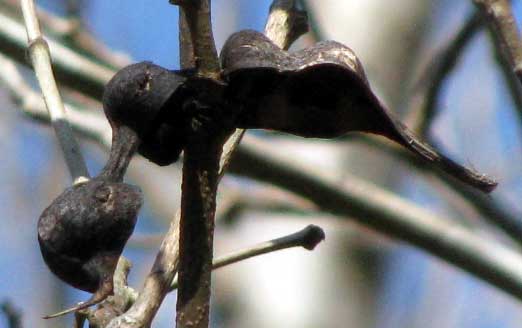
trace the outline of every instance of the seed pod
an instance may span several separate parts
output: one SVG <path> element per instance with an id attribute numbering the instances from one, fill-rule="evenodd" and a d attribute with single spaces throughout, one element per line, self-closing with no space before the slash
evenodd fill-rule
<path id="1" fill-rule="evenodd" d="M 334 138 L 352 131 L 366 132 L 381 135 L 396 142 L 460 180 L 486 192 L 494 189 L 496 182 L 467 168 L 463 167 L 437 152 L 429 146 L 419 140 L 400 122 L 387 109 L 372 92 L 360 62 L 351 49 L 335 41 L 320 42 L 313 46 L 293 53 L 283 51 L 262 34 L 251 30 L 246 30 L 234 34 L 227 40 L 220 55 L 224 78 L 228 82 L 227 97 L 229 104 L 239 112 L 236 127 L 266 129 L 289 133 L 303 137 L 326 138 Z"/>
<path id="2" fill-rule="evenodd" d="M 52 272 L 65 282 L 76 288 L 89 292 L 94 293 L 89 300 L 73 308 L 48 317 L 52 317 L 90 306 L 101 301 L 113 293 L 113 274 L 117 263 L 126 242 L 132 233 L 137 219 L 137 215 L 143 201 L 141 192 L 139 188 L 128 184 L 108 181 L 100 178 L 95 178 L 87 182 L 75 185 L 67 189 L 44 210 L 38 222 L 38 239 L 44 260 Z"/>
<path id="3" fill-rule="evenodd" d="M 142 92 L 138 82 L 151 83 L 141 79 L 127 79 L 129 86 L 118 82 L 122 77 L 126 78 L 129 72 L 125 70 L 114 79 L 106 100 L 109 105 L 111 124 L 113 131 L 113 140 L 108 161 L 98 176 L 84 183 L 72 186 L 64 191 L 42 214 L 38 222 L 38 239 L 44 260 L 52 272 L 65 282 L 77 288 L 94 294 L 89 300 L 64 311 L 45 317 L 51 318 L 84 308 L 100 302 L 113 293 L 113 275 L 119 258 L 128 239 L 132 234 L 143 199 L 140 188 L 123 183 L 123 178 L 132 157 L 142 143 L 141 135 L 147 136 L 146 127 L 152 125 L 153 119 L 144 106 L 128 107 L 130 112 L 125 112 L 125 104 L 117 102 L 122 94 L 131 93 L 125 87 Z M 140 96 L 130 97 L 130 104 L 139 103 Z M 159 104 L 153 102 L 150 107 L 158 112 Z M 145 103 L 154 101 L 154 97 L 142 100 Z M 124 89 L 114 89 L 115 85 Z M 144 70 L 148 70 L 147 63 Z"/>
<path id="4" fill-rule="evenodd" d="M 138 152 L 142 155 L 158 165 L 168 165 L 177 160 L 185 143 L 185 134 L 183 130 L 186 126 L 186 120 L 181 109 L 183 96 L 182 87 L 186 79 L 181 73 L 168 70 L 150 62 L 142 62 L 124 67 L 110 80 L 105 89 L 103 100 L 104 110 L 113 130 L 113 142 L 118 136 L 118 130 L 122 127 L 127 127 L 134 131 L 139 141 Z"/>

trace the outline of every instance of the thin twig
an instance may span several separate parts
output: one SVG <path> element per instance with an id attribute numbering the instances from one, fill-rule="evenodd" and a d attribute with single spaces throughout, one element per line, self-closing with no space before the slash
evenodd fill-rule
<path id="1" fill-rule="evenodd" d="M 114 275 L 114 295 L 109 297 L 96 308 L 85 309 L 75 313 L 75 324 L 74 328 L 79 328 L 83 327 L 83 322 L 88 319 L 90 328 L 104 328 L 108 326 L 113 318 L 125 312 L 129 307 L 136 300 L 137 294 L 133 289 L 127 286 L 127 279 L 131 266 L 131 262 L 122 256 L 121 256 L 118 262 Z M 127 327 L 123 325 L 120 327 Z"/>
<path id="2" fill-rule="evenodd" d="M 518 77 L 519 83 L 522 83 L 522 39 L 516 24 L 515 18 L 513 14 L 512 6 L 510 0 L 473 0 L 476 6 L 487 20 L 493 32 L 497 37 L 497 44 L 502 50 L 508 61 L 511 65 L 513 73 Z"/>
<path id="3" fill-rule="evenodd" d="M 366 135 L 353 136 L 352 140 L 377 149 L 403 162 L 407 165 L 411 165 L 421 172 L 435 176 L 438 180 L 442 182 L 450 189 L 460 195 L 465 202 L 473 208 L 486 220 L 490 222 L 493 226 L 497 227 L 522 248 L 522 223 L 519 218 L 508 211 L 502 206 L 491 196 L 483 193 L 471 187 L 461 183 L 452 177 L 439 170 L 434 170 L 422 160 L 416 156 L 387 142 L 381 138 Z"/>
<path id="4" fill-rule="evenodd" d="M 104 88 L 104 86 L 115 73 L 115 71 L 95 62 L 67 47 L 55 39 L 47 37 L 46 40 L 53 54 L 53 63 L 56 76 L 61 83 L 80 91 L 96 99 L 101 99 Z M 0 12 L 0 45 L 1 51 L 6 55 L 16 60 L 20 63 L 26 65 L 27 36 L 24 25 Z"/>
<path id="5" fill-rule="evenodd" d="M 519 126 L 522 126 L 522 85 L 519 80 L 517 76 L 513 72 L 512 65 L 509 59 L 505 54 L 505 52 L 502 48 L 497 45 L 501 43 L 499 36 L 494 29 L 490 29 L 489 35 L 491 39 L 492 46 L 494 53 L 495 59 L 498 65 L 502 72 L 502 75 L 510 94 L 512 99 L 514 103 L 514 108 L 518 118 Z"/>
<path id="6" fill-rule="evenodd" d="M 310 225 L 305 228 L 292 234 L 255 245 L 242 250 L 237 251 L 218 258 L 213 261 L 212 270 L 216 269 L 245 260 L 257 256 L 285 249 L 296 247 L 302 247 L 308 250 L 312 250 L 316 247 L 318 243 L 325 239 L 324 231 L 319 227 L 314 225 Z M 171 286 L 171 290 L 177 289 L 178 285 L 177 279 L 174 279 Z"/>
<path id="7" fill-rule="evenodd" d="M 216 149 L 214 144 L 201 140 L 197 141 L 193 152 L 192 145 L 186 146 L 185 153 L 182 204 L 182 212 L 180 240 L 180 271 L 179 275 L 182 282 L 178 296 L 178 307 L 177 324 L 183 327 L 194 324 L 203 327 L 207 326 L 209 288 L 210 284 L 210 267 L 212 256 L 212 237 L 216 186 L 224 171 L 230 157 L 240 141 L 244 131 L 239 130 L 234 133 L 225 146 L 225 152 L 221 155 L 223 148 Z M 210 1 L 170 1 L 180 6 L 180 28 L 181 62 L 184 69 L 187 65 L 194 64 L 198 75 L 211 78 L 217 78 L 217 74 L 220 70 L 211 31 L 210 16 Z M 272 36 L 287 34 L 289 28 L 294 27 L 295 22 L 285 21 L 285 12 L 295 9 L 291 0 L 290 7 L 277 10 L 280 6 L 276 4 L 271 8 L 271 13 L 277 12 L 283 22 L 279 19 L 277 24 L 272 24 L 271 29 L 283 29 L 280 33 L 271 30 Z M 218 169 L 215 182 L 212 161 L 206 156 L 195 161 L 198 157 L 202 157 L 201 152 L 221 154 Z M 286 46 L 283 42 L 291 42 L 296 35 L 300 35 L 300 29 L 294 35 L 278 40 L 282 46 Z M 199 182 L 200 186 L 199 194 L 195 191 L 191 191 L 192 183 Z M 184 220 L 184 213 L 191 214 Z M 282 5 L 289 5 L 282 2 L 278 1 Z M 202 201 L 203 207 L 198 206 Z M 206 166 L 200 165 L 207 162 Z M 200 221 L 195 218 L 205 219 Z M 205 147 L 211 148 L 205 151 Z"/>
<path id="8" fill-rule="evenodd" d="M 496 242 L 492 242 L 473 233 L 453 222 L 439 217 L 392 194 L 353 176 L 347 178 L 348 183 L 342 186 L 329 182 L 327 177 L 323 176 L 313 167 L 300 162 L 298 167 L 294 160 L 273 155 L 269 145 L 256 142 L 254 147 L 249 143 L 243 142 L 241 150 L 237 152 L 230 166 L 230 172 L 274 184 L 309 199 L 326 212 L 353 219 L 360 223 L 373 228 L 387 235 L 404 240 L 438 257 L 463 269 L 522 300 L 522 255 L 502 246 Z"/>
<path id="9" fill-rule="evenodd" d="M 65 160 L 74 183 L 82 182 L 90 178 L 85 162 L 82 156 L 78 145 L 67 120 L 64 106 L 59 93 L 51 66 L 51 58 L 48 44 L 43 38 L 36 15 L 34 4 L 32 0 L 22 0 L 21 4 L 25 22 L 29 47 L 29 55 L 45 101 L 55 132 L 63 152 Z"/>
<path id="10" fill-rule="evenodd" d="M 218 56 L 213 37 L 210 10 L 210 0 L 171 0 L 168 2 L 179 6 L 183 10 L 190 35 L 190 39 L 194 56 L 195 69 L 198 75 L 209 78 L 219 78 L 220 68 Z"/>
<path id="11" fill-rule="evenodd" d="M 111 320 L 107 328 L 131 328 L 150 327 L 151 323 L 155 316 L 165 296 L 169 292 L 169 287 L 177 271 L 178 263 L 179 214 L 176 214 L 164 239 L 161 245 L 152 268 L 145 281 L 144 285 L 135 301 L 128 311 L 122 315 Z"/>
<path id="12" fill-rule="evenodd" d="M 123 53 L 111 51 L 105 44 L 101 42 L 89 32 L 78 12 L 78 6 L 73 4 L 76 7 L 71 9 L 70 0 L 67 5 L 68 17 L 60 17 L 38 6 L 36 8 L 37 16 L 44 31 L 54 37 L 62 40 L 68 46 L 110 67 L 115 68 L 130 64 L 130 58 Z M 0 4 L 10 15 L 17 19 L 22 19 L 19 4 L 19 0 L 2 0 Z"/>
<path id="13" fill-rule="evenodd" d="M 295 40 L 308 31 L 308 20 L 306 12 L 298 9 L 297 8 L 295 0 L 276 0 L 271 4 L 269 14 L 264 31 L 265 35 L 275 44 L 282 49 L 287 50 Z"/>
<path id="14" fill-rule="evenodd" d="M 224 141 L 223 137 L 217 138 L 202 136 L 194 136 L 184 150 L 182 193 L 179 248 L 180 255 L 179 259 L 180 263 L 178 275 L 180 282 L 178 294 L 176 323 L 178 327 L 208 327 L 209 321 L 210 290 L 211 280 L 210 276 L 213 250 L 213 242 L 214 220 L 218 179 L 219 161 Z"/>
<path id="15" fill-rule="evenodd" d="M 57 16 L 50 12 L 38 6 L 37 5 L 36 10 L 38 19 L 44 29 L 45 30 L 53 35 L 58 36 L 69 33 L 70 29 L 72 28 L 71 23 L 68 19 Z M 20 2 L 19 0 L 1 0 L 0 5 L 2 9 L 2 13 L 7 14 L 17 19 L 23 20 L 23 15 L 21 11 Z"/>
<path id="16" fill-rule="evenodd" d="M 482 20 L 479 13 L 473 12 L 458 32 L 444 47 L 441 51 L 436 54 L 424 73 L 423 73 L 414 93 L 412 103 L 420 102 L 421 104 L 409 110 L 410 115 L 415 116 L 414 130 L 425 139 L 438 109 L 438 100 L 444 83 L 457 64 L 466 47 L 480 29 Z M 422 101 L 415 101 L 420 98 Z"/>

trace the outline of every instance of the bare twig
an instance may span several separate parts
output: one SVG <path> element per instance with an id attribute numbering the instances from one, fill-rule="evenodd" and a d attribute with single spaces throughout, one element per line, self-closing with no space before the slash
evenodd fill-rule
<path id="1" fill-rule="evenodd" d="M 503 77 L 512 99 L 514 103 L 515 111 L 517 115 L 520 126 L 522 126 L 522 85 L 520 82 L 518 77 L 513 72 L 512 64 L 509 59 L 505 54 L 505 50 L 498 46 L 501 43 L 499 34 L 493 29 L 490 29 L 489 35 L 492 40 L 492 44 L 495 57 L 496 61 L 502 72 Z"/>
<path id="2" fill-rule="evenodd" d="M 434 170 L 422 160 L 416 156 L 387 142 L 381 138 L 365 135 L 353 136 L 352 140 L 373 147 L 393 157 L 402 161 L 407 165 L 411 165 L 421 172 L 435 176 L 438 180 L 442 182 L 449 188 L 461 196 L 463 200 L 473 208 L 493 225 L 501 230 L 522 248 L 522 223 L 519 218 L 508 211 L 502 206 L 492 197 L 462 183 L 440 170 Z"/>
<path id="3" fill-rule="evenodd" d="M 0 82 L 7 87 L 13 99 L 23 112 L 31 118 L 47 123 L 49 123 L 49 116 L 41 95 L 33 90 L 24 79 L 14 63 L 6 57 L 0 54 L 0 66 L 3 70 L 0 70 Z M 96 114 L 90 111 L 80 109 L 70 104 L 66 104 L 66 108 L 69 122 L 75 130 L 83 135 L 100 143 L 110 149 L 112 132 L 106 118 L 101 114 Z"/>
<path id="4" fill-rule="evenodd" d="M 496 61 L 502 72 L 502 75 L 514 104 L 514 108 L 517 115 L 518 121 L 519 126 L 522 126 L 522 85 L 515 74 L 513 74 L 512 67 L 500 49 L 496 45 L 495 47 L 496 41 L 493 45 L 495 56 Z M 496 36 L 491 32 L 491 36 L 495 41 Z"/>
<path id="5" fill-rule="evenodd" d="M 314 225 L 310 225 L 305 228 L 292 234 L 265 242 L 220 257 L 213 261 L 212 270 L 216 269 L 235 263 L 260 255 L 294 247 L 302 247 L 308 250 L 313 250 L 325 237 L 324 231 L 319 227 Z M 177 279 L 174 279 L 171 286 L 171 290 L 177 289 L 178 285 Z"/>
<path id="6" fill-rule="evenodd" d="M 178 296 L 178 310 L 177 323 L 181 326 L 192 324 L 203 327 L 208 325 L 205 319 L 199 321 L 199 317 L 205 318 L 208 314 L 208 302 L 203 301 L 210 293 L 208 289 L 210 285 L 210 263 L 212 251 L 212 237 L 213 223 L 208 220 L 213 220 L 215 195 L 203 197 L 200 190 L 200 195 L 193 193 L 183 193 L 182 200 L 183 213 L 193 213 L 184 220 L 182 214 L 180 248 L 180 271 L 179 275 L 182 282 Z M 209 1 L 170 1 L 180 5 L 180 28 L 181 62 L 183 68 L 194 64 L 198 74 L 207 77 L 216 78 L 216 73 L 220 71 L 211 31 L 209 8 Z M 201 185 L 213 193 L 216 189 L 213 184 L 218 182 L 223 175 L 229 159 L 245 131 L 237 130 L 224 146 L 224 151 L 220 158 L 216 182 L 213 181 L 212 161 L 190 160 L 190 156 L 195 156 L 205 150 L 203 148 L 192 153 L 190 145 L 185 150 L 184 177 L 182 186 L 192 186 L 188 182 L 210 183 L 206 186 Z M 278 24 L 273 23 L 269 31 L 274 35 L 280 36 L 289 33 L 289 29 L 295 27 L 295 21 L 291 22 L 284 20 L 294 14 L 286 15 L 287 11 L 295 10 L 293 1 L 284 3 L 279 1 L 282 6 L 290 4 L 288 8 L 280 8 L 279 3 L 272 6 L 271 14 L 275 12 L 279 15 Z M 299 30 L 290 37 L 279 40 L 281 46 L 286 47 L 285 42 L 291 42 L 296 35 L 301 35 Z M 202 211 L 196 204 L 205 200 L 210 211 Z M 197 221 L 193 218 L 188 221 L 193 215 L 201 217 L 209 216 L 205 221 Z M 206 168 L 198 166 L 197 162 L 206 162 L 210 165 Z M 213 149 L 213 145 L 203 141 L 202 144 Z M 195 179 L 194 172 L 204 174 Z M 286 29 L 277 34 L 275 30 L 280 28 Z M 191 268 L 183 263 L 192 263 Z M 188 277 L 183 284 L 185 274 Z M 188 227 L 186 234 L 184 227 Z M 204 229 L 207 233 L 203 234 Z"/>
<path id="7" fill-rule="evenodd" d="M 178 294 L 176 323 L 178 327 L 208 327 L 210 298 L 210 278 L 213 249 L 213 238 L 216 195 L 218 180 L 219 160 L 225 139 L 221 138 L 195 136 L 184 149 L 184 154 L 181 211 L 179 249 L 180 255 L 179 259 L 180 263 L 178 276 L 180 281 L 180 286 Z"/>
<path id="8" fill-rule="evenodd" d="M 256 146 L 243 142 L 230 167 L 230 172 L 272 183 L 309 199 L 325 211 L 344 217 L 348 217 L 388 235 L 404 240 L 440 258 L 457 266 L 494 285 L 517 298 L 522 299 L 522 255 L 503 247 L 499 244 L 480 237 L 450 221 L 439 217 L 403 200 L 399 197 L 361 180 L 353 176 L 348 178 L 348 184 L 341 186 L 331 183 L 314 168 L 302 163 L 298 166 L 290 159 L 283 160 L 280 156 L 275 156 L 268 146 L 256 141 Z"/>
<path id="9" fill-rule="evenodd" d="M 487 19 L 490 26 L 498 41 L 497 45 L 502 49 L 512 68 L 513 73 L 518 77 L 519 83 L 522 83 L 522 41 L 521 36 L 517 27 L 515 18 L 513 14 L 511 2 L 508 0 L 474 0 L 475 4 L 480 11 Z"/>
<path id="10" fill-rule="evenodd" d="M 72 28 L 71 23 L 68 19 L 62 17 L 56 16 L 52 13 L 38 6 L 37 5 L 36 10 L 38 19 L 44 29 L 54 35 L 59 36 L 69 33 Z M 20 4 L 20 0 L 2 0 L 0 3 L 0 7 L 2 8 L 2 12 L 18 19 L 23 20 Z"/>
<path id="11" fill-rule="evenodd" d="M 22 0 L 21 3 L 25 21 L 29 46 L 29 55 L 43 94 L 44 100 L 50 116 L 52 124 L 61 147 L 70 173 L 74 183 L 82 182 L 90 178 L 85 162 L 82 156 L 78 145 L 67 120 L 64 106 L 57 87 L 51 65 L 51 60 L 49 48 L 47 43 L 42 36 L 36 14 L 34 4 L 32 0 Z"/>
<path id="12" fill-rule="evenodd" d="M 219 182 L 219 164 L 225 139 L 216 138 L 196 132 L 190 139 L 184 151 L 181 211 L 179 239 L 179 270 L 180 288 L 178 295 L 176 310 L 176 327 L 208 327 L 209 321 L 210 291 L 211 281 L 211 268 L 213 253 L 213 241 L 215 209 L 217 186 Z M 197 76 L 218 80 L 220 76 L 220 67 L 212 32 L 210 8 L 210 0 L 180 1 L 171 0 L 170 3 L 179 5 L 180 60 L 182 69 L 194 68 Z"/>
<path id="13" fill-rule="evenodd" d="M 53 54 L 53 59 L 54 69 L 56 76 L 60 82 L 69 86 L 97 99 L 101 99 L 105 83 L 115 74 L 115 71 L 96 63 L 74 51 L 52 38 L 47 37 L 46 40 Z M 27 64 L 26 60 L 27 38 L 24 26 L 10 17 L 0 12 L 0 45 L 2 52 L 6 55 L 25 65 Z"/>
<path id="14" fill-rule="evenodd" d="M 183 10 L 190 35 L 190 39 L 194 56 L 194 62 L 196 71 L 198 75 L 209 78 L 219 78 L 220 68 L 217 52 L 214 41 L 210 13 L 210 0 L 170 0 L 170 3 L 180 6 Z"/>
<path id="15" fill-rule="evenodd" d="M 295 0 L 276 0 L 271 4 L 269 15 L 265 27 L 265 34 L 271 41 L 282 49 L 287 50 L 295 40 L 308 31 L 308 20 L 306 12 L 297 9 L 296 2 Z"/>
<path id="16" fill-rule="evenodd" d="M 414 130 L 425 138 L 436 114 L 439 96 L 444 82 L 457 64 L 467 45 L 480 29 L 482 20 L 479 14 L 474 12 L 466 21 L 458 32 L 444 47 L 441 51 L 436 54 L 424 73 L 423 73 L 414 93 L 412 102 L 415 104 L 414 108 L 410 109 L 409 114 L 417 118 L 412 126 L 415 126 Z M 417 105 L 420 101 L 421 105 Z"/>
<path id="17" fill-rule="evenodd" d="M 0 305 L 0 309 L 6 317 L 8 325 L 9 328 L 22 328 L 22 319 L 21 321 L 22 315 L 21 313 L 10 301 L 6 300 L 7 301 L 3 301 Z"/>
<path id="18" fill-rule="evenodd" d="M 101 42 L 90 33 L 78 14 L 78 5 L 71 4 L 70 0 L 67 4 L 69 17 L 60 17 L 38 6 L 36 8 L 37 16 L 43 29 L 55 37 L 63 40 L 70 47 L 113 68 L 124 66 L 130 63 L 130 58 L 122 53 L 111 51 L 105 44 Z M 21 15 L 19 4 L 19 0 L 2 0 L 0 4 L 9 14 L 18 19 Z M 70 7 L 75 5 L 75 8 Z"/>
<path id="19" fill-rule="evenodd" d="M 108 298 L 96 308 L 90 309 L 85 309 L 75 313 L 75 327 L 82 328 L 84 320 L 89 320 L 89 328 L 104 328 L 108 326 L 112 319 L 126 311 L 132 303 L 136 300 L 137 294 L 135 291 L 127 286 L 127 278 L 132 264 L 122 256 L 119 260 L 114 275 L 114 295 Z"/>
<path id="20" fill-rule="evenodd" d="M 166 294 L 168 293 L 169 287 L 177 271 L 178 263 L 179 214 L 176 214 L 167 233 L 161 245 L 152 268 L 145 281 L 144 285 L 135 301 L 128 311 L 122 315 L 113 319 L 106 328 L 128 328 L 149 327 Z"/>

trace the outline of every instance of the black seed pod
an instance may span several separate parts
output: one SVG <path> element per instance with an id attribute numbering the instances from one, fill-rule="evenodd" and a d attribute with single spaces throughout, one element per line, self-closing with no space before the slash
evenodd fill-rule
<path id="1" fill-rule="evenodd" d="M 47 317 L 55 317 L 93 305 L 102 301 L 108 296 L 113 294 L 113 275 L 119 258 L 127 241 L 133 232 L 143 200 L 142 194 L 139 188 L 122 182 L 123 175 L 136 146 L 115 148 L 113 144 L 109 161 L 99 176 L 88 181 L 68 188 L 45 209 L 38 221 L 38 240 L 44 260 L 52 272 L 65 282 L 77 288 L 94 294 L 89 300 L 69 309 Z"/>
<path id="2" fill-rule="evenodd" d="M 234 34 L 227 40 L 220 55 L 225 79 L 228 83 L 227 98 L 230 105 L 238 111 L 237 126 L 243 128 L 259 128 L 280 131 L 304 137 L 327 138 L 334 138 L 352 131 L 366 132 L 381 135 L 396 142 L 464 182 L 482 190 L 488 192 L 494 189 L 496 182 L 480 174 L 459 165 L 419 140 L 400 122 L 387 109 L 372 92 L 360 62 L 351 49 L 337 42 L 331 41 L 320 42 L 312 47 L 291 53 L 282 50 L 261 33 L 246 30 Z"/>
<path id="3" fill-rule="evenodd" d="M 107 85 L 103 98 L 104 110 L 112 128 L 113 133 L 111 150 L 108 162 L 98 176 L 87 182 L 66 189 L 42 214 L 38 223 L 38 238 L 43 258 L 53 273 L 74 287 L 93 293 L 90 300 L 53 316 L 65 314 L 100 302 L 113 293 L 113 275 L 119 258 L 128 239 L 132 234 L 143 199 L 139 188 L 123 183 L 123 178 L 132 157 L 137 151 L 150 160 L 160 165 L 166 165 L 176 161 L 185 144 L 186 132 L 188 121 L 184 116 L 183 105 L 190 92 L 183 87 L 186 77 L 148 62 L 143 62 L 126 67 L 119 71 Z"/>
<path id="4" fill-rule="evenodd" d="M 104 110 L 113 130 L 113 142 L 118 136 L 119 128 L 127 127 L 134 132 L 139 140 L 138 152 L 153 162 L 159 165 L 167 165 L 177 160 L 185 142 L 185 136 L 184 129 L 186 122 L 181 109 L 181 87 L 185 81 L 185 77 L 180 74 L 166 69 L 148 62 L 135 63 L 122 69 L 110 80 L 105 89 L 103 100 Z"/>
<path id="5" fill-rule="evenodd" d="M 73 186 L 65 190 L 42 214 L 38 223 L 38 239 L 43 257 L 50 270 L 64 281 L 76 288 L 89 292 L 94 293 L 91 299 L 73 310 L 94 304 L 104 299 L 113 292 L 113 283 L 112 278 L 117 263 L 126 242 L 132 233 L 137 219 L 137 215 L 142 203 L 142 197 L 140 189 L 131 185 L 96 178 L 87 182 Z"/>
<path id="6" fill-rule="evenodd" d="M 113 293 L 113 275 L 119 258 L 128 239 L 133 232 L 139 210 L 144 202 L 139 188 L 122 182 L 124 174 L 132 156 L 136 150 L 138 142 L 133 131 L 126 127 L 121 127 L 119 136 L 112 145 L 109 159 L 99 176 L 88 181 L 68 188 L 45 209 L 38 221 L 38 239 L 44 260 L 52 272 L 65 282 L 77 288 L 94 294 L 89 300 L 69 309 L 47 317 L 53 317 L 81 309 L 100 302 Z"/>

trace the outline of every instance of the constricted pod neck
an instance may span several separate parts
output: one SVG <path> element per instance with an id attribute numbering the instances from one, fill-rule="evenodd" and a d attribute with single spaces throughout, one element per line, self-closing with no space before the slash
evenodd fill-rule
<path id="1" fill-rule="evenodd" d="M 140 143 L 140 140 L 135 132 L 127 126 L 120 126 L 118 127 L 113 127 L 112 145 L 108 161 L 100 173 L 99 177 L 111 182 L 122 182 L 125 173 L 132 157 L 135 153 Z"/>

